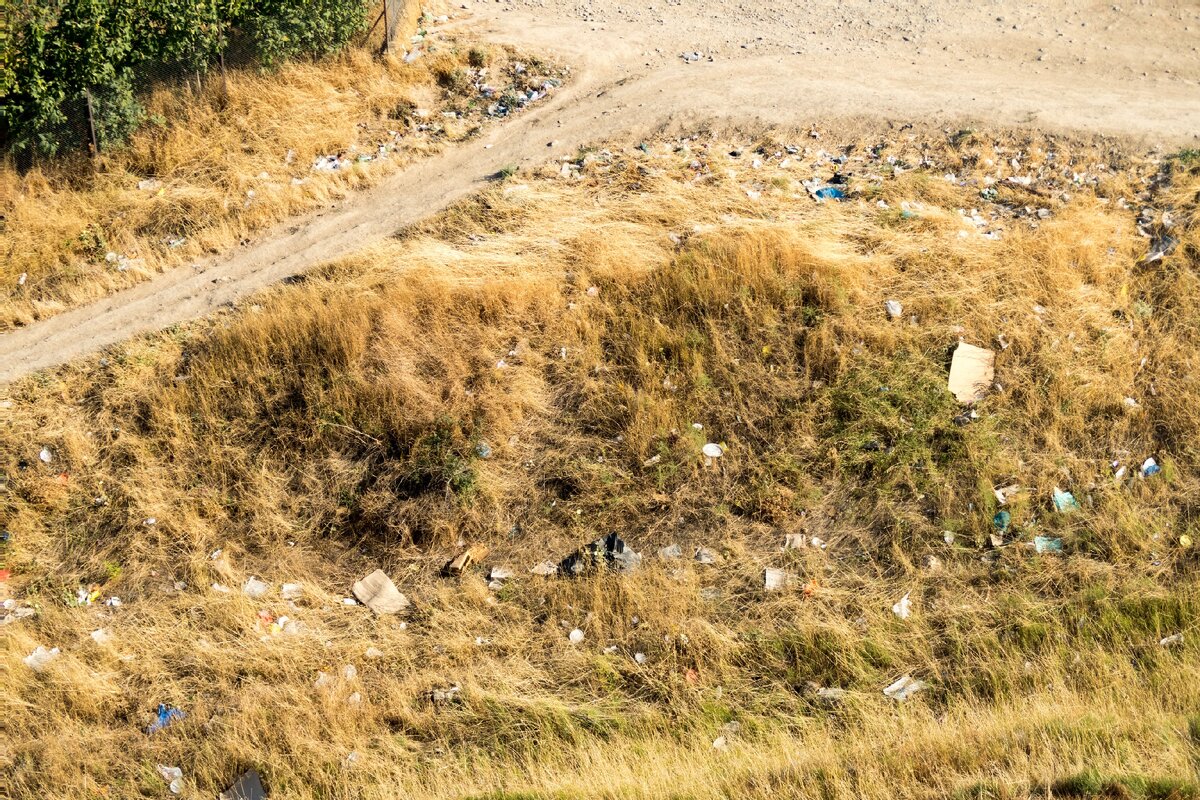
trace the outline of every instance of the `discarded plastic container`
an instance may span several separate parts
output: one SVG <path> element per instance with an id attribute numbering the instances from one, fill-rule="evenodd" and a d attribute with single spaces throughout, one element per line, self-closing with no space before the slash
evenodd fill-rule
<path id="1" fill-rule="evenodd" d="M 180 794 L 183 782 L 183 776 L 181 768 L 158 764 L 157 771 L 164 781 L 168 783 L 169 790 L 174 794 Z"/>
<path id="2" fill-rule="evenodd" d="M 581 629 L 575 628 L 570 632 L 568 637 L 570 642 L 573 644 L 578 644 L 584 641 L 585 635 Z"/>
<path id="3" fill-rule="evenodd" d="M 723 448 L 718 444 L 709 442 L 705 444 L 702 449 L 702 452 L 705 457 L 715 459 L 723 456 Z"/>
<path id="4" fill-rule="evenodd" d="M 1146 478 L 1152 476 L 1161 472 L 1161 468 L 1157 463 L 1153 457 L 1146 459 L 1141 466 L 1140 471 L 1141 477 Z"/>
<path id="5" fill-rule="evenodd" d="M 996 513 L 993 518 L 993 524 L 996 530 L 1002 534 L 1007 531 L 1011 523 L 1011 514 L 1005 510 L 1001 510 Z"/>
<path id="6" fill-rule="evenodd" d="M 844 200 L 846 196 L 843 190 L 833 186 L 825 186 L 815 190 L 812 194 L 818 201 L 833 200 L 840 202 Z"/>

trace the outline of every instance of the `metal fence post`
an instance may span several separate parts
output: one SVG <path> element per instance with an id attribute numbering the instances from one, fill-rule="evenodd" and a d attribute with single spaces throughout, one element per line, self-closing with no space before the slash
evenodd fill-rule
<path id="1" fill-rule="evenodd" d="M 388 11 L 388 0 L 384 0 L 383 9 L 384 35 L 384 40 L 383 53 L 390 53 L 391 47 L 391 26 Z"/>
<path id="2" fill-rule="evenodd" d="M 98 155 L 100 151 L 93 109 L 93 101 L 90 89 L 85 88 L 84 92 L 86 103 L 88 118 L 88 122 L 90 137 L 90 148 L 92 157 Z"/>

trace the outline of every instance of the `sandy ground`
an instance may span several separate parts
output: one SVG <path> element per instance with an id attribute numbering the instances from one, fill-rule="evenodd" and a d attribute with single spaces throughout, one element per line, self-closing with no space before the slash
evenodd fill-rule
<path id="1" fill-rule="evenodd" d="M 470 29 L 492 39 L 550 53 L 574 65 L 575 81 L 545 104 L 471 142 L 414 167 L 332 209 L 283 225 L 229 256 L 179 269 L 96 303 L 0 336 L 0 385 L 145 332 L 204 315 L 259 288 L 356 249 L 436 211 L 465 194 L 501 167 L 573 153 L 579 145 L 602 138 L 638 139 L 660 129 L 719 124 L 801 126 L 834 124 L 1027 127 L 1118 136 L 1138 148 L 1200 147 L 1200 3 L 1171 1 L 1124 5 L 1056 0 L 1031 4 L 1000 0 L 975 2 L 867 0 L 776 5 L 695 0 L 643 3 L 510 0 L 451 7 L 449 27 Z"/>

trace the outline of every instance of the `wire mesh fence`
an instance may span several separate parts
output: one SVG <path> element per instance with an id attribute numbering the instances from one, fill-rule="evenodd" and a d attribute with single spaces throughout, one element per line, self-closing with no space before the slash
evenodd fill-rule
<path id="1" fill-rule="evenodd" d="M 264 56 L 252 32 L 229 26 L 221 37 L 220 46 L 204 54 L 178 55 L 172 58 L 146 60 L 117 72 L 111 80 L 73 87 L 62 95 L 53 113 L 41 115 L 34 123 L 20 128 L 0 117 L 0 150 L 13 156 L 19 166 L 27 167 L 47 158 L 94 156 L 123 143 L 134 128 L 149 120 L 143 102 L 152 92 L 162 90 L 195 98 L 216 95 L 218 102 L 228 98 L 229 71 L 277 67 L 281 59 Z M 318 32 L 306 42 L 305 52 L 312 57 L 350 47 L 366 49 L 374 53 L 386 53 L 405 46 L 400 37 L 415 27 L 419 12 L 416 0 L 383 0 L 365 5 L 360 29 L 346 41 L 321 40 Z M 11 18 L 5 22 L 9 32 L 15 27 Z"/>

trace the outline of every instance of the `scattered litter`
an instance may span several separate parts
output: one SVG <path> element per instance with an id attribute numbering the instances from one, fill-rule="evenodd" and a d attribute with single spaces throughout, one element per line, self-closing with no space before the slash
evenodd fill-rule
<path id="1" fill-rule="evenodd" d="M 712 550 L 706 547 L 697 547 L 695 551 L 694 558 L 697 563 L 704 564 L 714 564 L 717 560 L 717 554 Z"/>
<path id="2" fill-rule="evenodd" d="M 89 634 L 91 639 L 96 643 L 101 645 L 107 643 L 111 638 L 110 632 L 106 629 L 101 628 L 94 630 Z"/>
<path id="3" fill-rule="evenodd" d="M 844 200 L 846 196 L 842 189 L 832 186 L 824 186 L 812 191 L 812 195 L 817 201 L 834 200 L 840 202 Z"/>
<path id="4" fill-rule="evenodd" d="M 179 709 L 165 704 L 160 704 L 157 708 L 155 721 L 145 729 L 147 734 L 153 734 L 164 729 L 176 721 L 186 717 L 186 713 Z"/>
<path id="5" fill-rule="evenodd" d="M 338 155 L 333 154 L 316 157 L 312 165 L 312 170 L 317 171 L 334 171 L 343 167 L 346 162 Z"/>
<path id="6" fill-rule="evenodd" d="M 995 352 L 988 349 L 976 347 L 960 341 L 953 355 L 948 382 L 948 387 L 960 403 L 968 404 L 981 400 L 994 381 L 994 366 Z"/>
<path id="7" fill-rule="evenodd" d="M 570 632 L 568 637 L 570 642 L 573 644 L 579 644 L 584 640 L 585 636 L 584 632 L 580 628 L 575 628 Z"/>
<path id="8" fill-rule="evenodd" d="M 115 596 L 111 596 L 105 600 L 104 605 L 108 607 L 116 608 L 121 606 L 122 602 L 119 597 Z"/>
<path id="9" fill-rule="evenodd" d="M 640 566 L 642 556 L 627 547 L 625 543 L 617 534 L 613 533 L 596 540 L 569 555 L 559 563 L 558 568 L 561 573 L 572 576 L 591 571 L 603 565 L 620 572 L 628 572 Z"/>
<path id="10" fill-rule="evenodd" d="M 1178 244 L 1178 239 L 1165 234 L 1153 239 L 1149 252 L 1142 262 L 1146 264 L 1154 263 L 1169 255 L 1174 251 Z"/>
<path id="11" fill-rule="evenodd" d="M 1061 490 L 1055 486 L 1053 493 L 1053 503 L 1056 510 L 1061 513 L 1069 513 L 1080 510 L 1080 505 L 1071 492 Z"/>
<path id="12" fill-rule="evenodd" d="M 703 55 L 697 51 L 693 51 L 689 52 L 680 53 L 680 57 L 687 63 L 693 63 L 701 61 L 703 59 Z"/>
<path id="13" fill-rule="evenodd" d="M 898 319 L 903 313 L 903 308 L 901 303 L 895 300 L 887 300 L 885 303 L 885 309 L 890 319 Z"/>
<path id="14" fill-rule="evenodd" d="M 918 692 L 924 689 L 928 688 L 928 684 L 914 678 L 909 675 L 905 675 L 884 689 L 883 693 L 887 696 L 899 702 L 905 701 Z"/>
<path id="15" fill-rule="evenodd" d="M 1011 485 L 1006 487 L 996 488 L 993 491 L 997 501 L 1001 506 L 1006 505 L 1008 501 L 1020 491 L 1019 485 Z"/>
<path id="16" fill-rule="evenodd" d="M 229 593 L 231 590 L 226 586 L 220 583 L 212 583 L 211 588 L 215 591 L 221 593 Z"/>
<path id="17" fill-rule="evenodd" d="M 993 517 L 993 525 L 998 532 L 1002 534 L 1007 531 L 1011 523 L 1011 514 L 1005 510 L 1000 510 Z"/>
<path id="18" fill-rule="evenodd" d="M 51 450 L 47 447 L 43 447 L 39 454 L 39 458 L 42 462 L 48 464 L 52 462 L 53 456 Z"/>
<path id="19" fill-rule="evenodd" d="M 39 673 L 43 671 L 47 665 L 59 655 L 60 651 L 57 647 L 49 649 L 39 645 L 31 654 L 23 659 L 24 663 L 32 670 Z"/>
<path id="20" fill-rule="evenodd" d="M 484 559 L 490 550 L 485 545 L 473 545 L 448 562 L 443 568 L 443 574 L 447 576 L 461 576 L 471 565 Z"/>
<path id="21" fill-rule="evenodd" d="M 1152 476 L 1161 472 L 1161 468 L 1157 463 L 1153 457 L 1146 459 L 1140 467 L 1140 473 L 1143 478 L 1146 478 Z"/>
<path id="22" fill-rule="evenodd" d="M 285 583 L 281 585 L 280 594 L 283 600 L 292 601 L 299 599 L 303 594 L 303 588 L 301 583 Z"/>
<path id="23" fill-rule="evenodd" d="M 840 703 L 849 693 L 845 689 L 830 687 L 823 687 L 813 681 L 807 681 L 803 688 L 802 692 L 806 695 L 821 701 L 826 705 L 832 706 Z"/>
<path id="24" fill-rule="evenodd" d="M 712 443 L 707 443 L 702 447 L 702 452 L 704 456 L 710 459 L 714 459 L 722 457 L 723 453 L 723 449 L 720 444 Z"/>
<path id="25" fill-rule="evenodd" d="M 784 570 L 775 568 L 766 568 L 764 571 L 764 588 L 768 591 L 775 591 L 785 588 L 789 581 L 789 575 Z"/>
<path id="26" fill-rule="evenodd" d="M 457 695 L 461 692 L 461 688 L 457 683 L 445 689 L 433 689 L 430 693 L 430 701 L 436 704 L 449 702 L 455 699 Z"/>
<path id="27" fill-rule="evenodd" d="M 400 592 L 392 581 L 381 569 L 378 569 L 353 585 L 352 590 L 354 597 L 378 615 L 397 613 L 409 607 L 409 600 Z"/>
<path id="28" fill-rule="evenodd" d="M 269 591 L 269 585 L 255 576 L 251 576 L 244 584 L 242 590 L 245 595 L 253 599 L 257 599 L 262 597 Z"/>
<path id="29" fill-rule="evenodd" d="M 1191 547 L 1193 541 L 1190 535 L 1184 534 L 1179 537 L 1179 543 L 1181 547 L 1187 548 Z"/>
<path id="30" fill-rule="evenodd" d="M 713 749 L 724 751 L 727 750 L 728 746 L 727 740 L 724 735 L 720 735 L 713 741 L 712 745 Z"/>
<path id="31" fill-rule="evenodd" d="M 810 544 L 814 547 L 820 549 L 824 549 L 827 547 L 827 543 L 821 538 L 816 536 L 812 536 L 809 540 Z"/>
<path id="32" fill-rule="evenodd" d="M 169 790 L 174 794 L 180 794 L 182 788 L 183 780 L 182 770 L 177 767 L 173 767 L 160 764 L 157 767 L 157 771 L 164 781 L 168 783 Z"/>
<path id="33" fill-rule="evenodd" d="M 478 442 L 475 449 L 477 456 L 485 460 L 490 458 L 492 454 L 492 448 L 485 442 Z"/>
<path id="34" fill-rule="evenodd" d="M 548 561 L 543 561 L 531 568 L 530 572 L 535 575 L 544 576 L 549 576 L 554 574 L 558 571 L 558 566 L 552 562 Z"/>
<path id="35" fill-rule="evenodd" d="M 673 544 L 658 549 L 657 554 L 657 558 L 664 560 L 672 560 L 681 558 L 683 555 L 683 549 L 678 543 Z"/>
<path id="36" fill-rule="evenodd" d="M 785 534 L 785 540 L 783 546 L 783 550 L 801 549 L 808 547 L 808 538 L 805 534 L 799 533 Z"/>
<path id="37" fill-rule="evenodd" d="M 18 606 L 15 600 L 9 598 L 3 601 L 2 607 L 4 612 L 0 617 L 0 625 L 6 625 L 21 619 L 31 617 L 35 614 L 35 608 L 28 606 Z"/>
<path id="38" fill-rule="evenodd" d="M 899 601 L 892 606 L 892 610 L 895 615 L 902 620 L 907 620 L 911 614 L 911 607 L 910 594 L 906 593 Z"/>
<path id="39" fill-rule="evenodd" d="M 642 652 L 635 652 L 634 659 L 637 664 L 641 665 L 645 664 L 647 660 L 647 656 Z"/>
<path id="40" fill-rule="evenodd" d="M 265 800 L 266 793 L 257 770 L 251 769 L 244 773 L 226 790 L 220 794 L 218 800 Z"/>
<path id="41" fill-rule="evenodd" d="M 344 666 L 342 671 L 343 677 L 347 680 L 353 680 L 357 675 L 357 668 L 352 663 Z"/>
<path id="42" fill-rule="evenodd" d="M 1034 536 L 1034 543 L 1035 553 L 1061 553 L 1063 550 L 1063 543 L 1061 538 L 1040 536 Z"/>
<path id="43" fill-rule="evenodd" d="M 369 659 L 376 659 L 384 657 L 384 652 L 377 648 L 372 646 L 365 651 L 364 656 Z"/>
<path id="44" fill-rule="evenodd" d="M 1182 645 L 1184 642 L 1184 637 L 1182 632 L 1180 632 L 1163 638 L 1159 640 L 1159 646 L 1168 647 Z"/>

